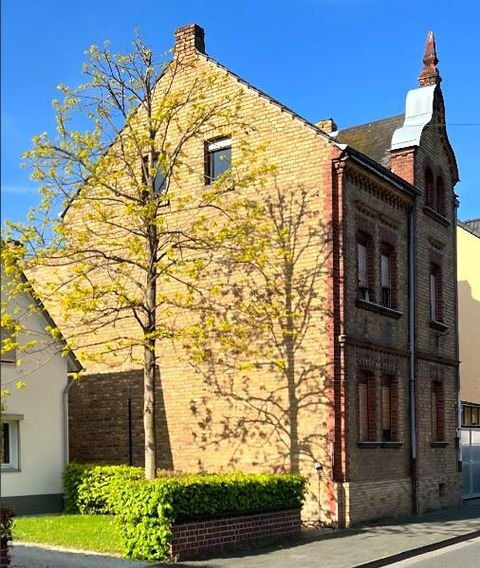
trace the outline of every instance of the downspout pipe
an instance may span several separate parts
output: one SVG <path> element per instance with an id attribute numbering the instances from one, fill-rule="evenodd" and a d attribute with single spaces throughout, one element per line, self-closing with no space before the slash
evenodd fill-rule
<path id="1" fill-rule="evenodd" d="M 416 355 L 415 348 L 416 339 L 415 334 L 416 312 L 416 272 L 415 268 L 416 236 L 415 209 L 415 204 L 413 204 L 409 212 L 408 225 L 408 341 L 409 363 L 409 401 L 410 423 L 410 443 L 411 449 L 410 466 L 412 489 L 412 511 L 413 515 L 418 515 L 417 492 L 417 426 L 416 403 L 416 387 L 415 364 Z"/>
<path id="2" fill-rule="evenodd" d="M 63 410 L 62 416 L 63 424 L 63 458 L 64 468 L 69 462 L 69 421 L 68 402 L 68 398 L 69 392 L 73 384 L 74 380 L 71 376 L 69 376 L 65 387 L 62 394 Z"/>

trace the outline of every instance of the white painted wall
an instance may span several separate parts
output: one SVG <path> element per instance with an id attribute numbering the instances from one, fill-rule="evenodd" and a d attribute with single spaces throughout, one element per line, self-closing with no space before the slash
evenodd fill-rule
<path id="1" fill-rule="evenodd" d="M 20 354 L 22 365 L 18 367 L 8 363 L 1 363 L 2 388 L 8 388 L 10 392 L 3 415 L 20 414 L 24 417 L 19 423 L 19 471 L 5 471 L 2 467 L 1 478 L 1 495 L 5 497 L 63 493 L 62 475 L 65 463 L 64 437 L 63 392 L 67 384 L 67 359 L 58 354 L 52 346 L 47 347 L 47 335 L 44 329 L 47 323 L 40 313 L 26 314 L 25 310 L 17 308 L 26 307 L 31 299 L 26 295 L 7 307 L 11 313 L 24 314 L 19 316 L 28 332 L 20 335 L 18 341 L 31 341 L 34 336 L 39 340 L 39 347 L 32 350 L 33 352 Z M 20 390 L 15 388 L 15 382 L 20 379 L 26 382 L 26 387 Z"/>

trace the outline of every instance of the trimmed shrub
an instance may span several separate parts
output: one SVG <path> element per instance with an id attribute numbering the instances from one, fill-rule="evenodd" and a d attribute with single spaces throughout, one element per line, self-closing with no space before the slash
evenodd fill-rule
<path id="1" fill-rule="evenodd" d="M 143 468 L 122 465 L 111 466 L 69 463 L 66 468 L 64 474 L 65 512 L 71 514 L 79 513 L 86 514 L 110 514 L 114 513 L 112 506 L 118 488 L 126 481 L 143 479 Z"/>
<path id="2" fill-rule="evenodd" d="M 119 500 L 114 507 L 118 516 L 120 530 L 124 544 L 124 552 L 127 557 L 137 559 L 159 560 L 169 557 L 172 539 L 172 524 L 176 522 L 237 515 L 301 507 L 305 488 L 305 479 L 299 475 L 267 474 L 250 474 L 232 473 L 223 475 L 193 475 L 148 481 L 125 483 L 117 495 Z"/>

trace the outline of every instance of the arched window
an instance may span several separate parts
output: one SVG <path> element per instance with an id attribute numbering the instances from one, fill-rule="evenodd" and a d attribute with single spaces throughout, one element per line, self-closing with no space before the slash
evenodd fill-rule
<path id="1" fill-rule="evenodd" d="M 426 202 L 427 206 L 431 207 L 431 208 L 436 210 L 436 205 L 434 181 L 432 171 L 428 166 L 425 170 L 425 184 Z"/>
<path id="2" fill-rule="evenodd" d="M 445 216 L 445 187 L 442 176 L 438 176 L 436 182 L 436 210 L 440 215 Z"/>

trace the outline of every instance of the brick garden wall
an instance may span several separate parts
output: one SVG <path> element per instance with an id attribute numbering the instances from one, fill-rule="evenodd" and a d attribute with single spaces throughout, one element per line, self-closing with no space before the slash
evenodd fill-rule
<path id="1" fill-rule="evenodd" d="M 265 538 L 293 535 L 301 530 L 300 509 L 291 509 L 287 510 L 202 521 L 178 524 L 173 526 L 173 542 L 172 555 L 181 559 L 233 547 L 240 544 Z"/>

